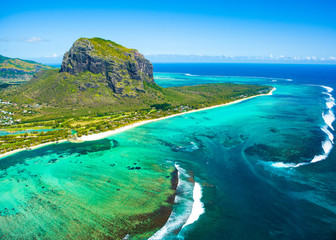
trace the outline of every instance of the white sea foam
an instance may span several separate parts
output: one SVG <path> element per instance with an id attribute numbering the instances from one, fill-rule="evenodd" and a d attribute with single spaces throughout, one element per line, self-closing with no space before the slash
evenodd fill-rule
<path id="1" fill-rule="evenodd" d="M 321 161 L 325 159 L 327 157 L 324 155 L 316 155 L 310 163 L 313 163 Z"/>
<path id="2" fill-rule="evenodd" d="M 322 148 L 324 152 L 324 154 L 319 155 L 315 155 L 313 159 L 309 162 L 297 163 L 299 164 L 294 163 L 290 163 L 276 162 L 271 164 L 272 167 L 281 168 L 294 168 L 318 162 L 326 159 L 328 156 L 333 147 L 332 141 L 328 139 L 322 143 Z"/>
<path id="3" fill-rule="evenodd" d="M 328 157 L 329 154 L 332 149 L 333 146 L 331 141 L 327 140 L 323 142 L 322 147 L 324 151 L 324 154 L 314 156 L 313 160 L 309 163 L 313 163 L 318 162 L 324 160 Z"/>
<path id="4" fill-rule="evenodd" d="M 323 92 L 323 94 L 328 95 L 328 97 L 330 98 L 326 99 L 326 105 L 328 109 L 330 109 L 334 107 L 335 105 L 335 100 L 332 95 L 328 92 Z"/>
<path id="5" fill-rule="evenodd" d="M 284 81 L 291 82 L 294 80 L 290 79 L 278 78 L 276 79 L 272 79 L 271 82 Z M 264 79 L 268 79 L 270 78 L 266 78 Z M 258 78 L 257 76 L 256 78 Z"/>
<path id="6" fill-rule="evenodd" d="M 323 112 L 322 117 L 327 125 L 333 130 L 334 130 L 333 126 L 332 125 L 335 120 L 335 116 L 330 108 L 329 110 L 326 114 L 324 113 Z"/>
<path id="7" fill-rule="evenodd" d="M 333 88 L 332 88 L 328 86 L 321 85 L 321 87 L 325 88 L 328 92 L 329 93 L 333 91 Z"/>
<path id="8" fill-rule="evenodd" d="M 190 142 L 191 147 L 190 148 L 192 151 L 200 149 L 199 148 L 194 142 Z"/>
<path id="9" fill-rule="evenodd" d="M 334 135 L 328 130 L 328 126 L 326 125 L 320 129 L 322 130 L 322 131 L 327 134 L 327 135 L 329 139 L 333 144 L 334 140 Z"/>
<path id="10" fill-rule="evenodd" d="M 331 151 L 333 147 L 334 140 L 334 136 L 332 132 L 330 131 L 329 131 L 328 127 L 333 130 L 334 130 L 333 126 L 332 125 L 335 120 L 335 116 L 332 110 L 332 109 L 335 105 L 335 100 L 331 94 L 330 93 L 334 90 L 330 87 L 321 85 L 319 86 L 322 87 L 328 91 L 322 93 L 329 96 L 328 100 L 326 98 L 327 113 L 322 113 L 322 118 L 323 118 L 326 125 L 321 128 L 322 131 L 326 134 L 328 138 L 324 141 L 322 143 L 323 154 L 317 155 L 315 155 L 313 159 L 309 162 L 298 163 L 298 164 L 294 163 L 290 163 L 276 162 L 271 164 L 272 167 L 281 168 L 293 168 L 302 166 L 321 161 L 326 159 Z"/>
<path id="11" fill-rule="evenodd" d="M 323 94 L 328 95 L 330 100 L 334 101 L 335 100 L 332 95 L 328 92 L 323 92 Z"/>
<path id="12" fill-rule="evenodd" d="M 154 234 L 154 235 L 149 238 L 149 240 L 157 240 L 167 238 L 174 238 L 175 232 L 181 230 L 190 217 L 193 211 L 194 205 L 194 201 L 191 197 L 194 191 L 193 184 L 186 179 L 190 177 L 184 169 L 177 165 L 175 165 L 178 171 L 178 176 L 179 180 L 176 192 L 173 209 L 171 214 L 165 225 Z"/>
<path id="13" fill-rule="evenodd" d="M 201 215 L 205 212 L 203 203 L 201 201 L 202 195 L 202 191 L 201 187 L 199 183 L 195 182 L 193 193 L 193 198 L 194 202 L 193 204 L 192 211 L 187 221 L 182 227 L 182 229 L 186 226 L 191 224 L 198 220 L 200 216 Z"/>
<path id="14" fill-rule="evenodd" d="M 330 109 L 334 107 L 335 105 L 335 101 L 331 99 L 332 100 L 327 101 L 326 104 L 327 108 Z"/>
<path id="15" fill-rule="evenodd" d="M 328 140 L 326 141 L 322 144 L 322 147 L 325 153 L 325 155 L 328 155 L 330 152 L 333 146 L 331 141 Z"/>
<path id="16" fill-rule="evenodd" d="M 189 76 L 200 76 L 198 75 L 188 74 L 188 73 L 184 75 Z"/>
<path id="17" fill-rule="evenodd" d="M 294 167 L 298 167 L 311 164 L 311 162 L 304 162 L 302 163 L 295 164 L 297 165 Z"/>
<path id="18" fill-rule="evenodd" d="M 332 136 L 331 138 L 329 135 L 330 134 L 325 133 L 329 136 L 329 139 L 325 140 L 322 144 L 322 147 L 324 154 L 319 155 L 315 155 L 313 159 L 309 162 L 297 163 L 299 164 L 294 163 L 290 163 L 276 162 L 271 164 L 272 167 L 281 168 L 294 168 L 318 162 L 326 159 L 328 156 L 333 147 L 332 140 L 334 136 L 327 130 Z M 324 131 L 323 128 L 322 130 Z"/>
<path id="19" fill-rule="evenodd" d="M 322 92 L 326 95 L 328 95 L 330 100 L 334 101 L 335 100 L 332 95 L 328 92 Z"/>
<path id="20" fill-rule="evenodd" d="M 333 126 L 332 125 L 335 120 L 335 116 L 332 110 L 332 108 L 335 104 L 334 99 L 331 95 L 330 92 L 334 91 L 333 90 L 332 88 L 325 86 L 321 86 L 324 88 L 329 92 L 327 93 L 326 93 L 329 97 L 326 104 L 328 108 L 328 109 L 327 113 L 322 113 L 322 118 L 323 118 L 326 125 L 321 128 L 321 130 L 329 137 L 323 142 L 322 143 L 322 148 L 324 152 L 324 154 L 319 155 L 315 155 L 313 159 L 312 159 L 310 163 L 313 163 L 321 161 L 326 159 L 328 156 L 333 147 L 334 137 L 334 135 L 328 129 L 328 127 L 333 130 L 334 130 Z"/>
<path id="21" fill-rule="evenodd" d="M 175 80 L 173 81 L 178 80 L 180 81 L 181 80 L 173 77 L 161 77 L 155 76 L 154 79 L 157 80 Z"/>
<path id="22" fill-rule="evenodd" d="M 311 162 L 307 162 L 297 163 L 298 164 L 294 163 L 288 163 L 278 162 L 274 162 L 276 163 L 272 163 L 271 166 L 277 168 L 294 168 L 302 166 L 311 164 Z"/>
<path id="23" fill-rule="evenodd" d="M 330 94 L 333 90 L 333 88 L 326 86 L 321 85 L 321 87 L 322 87 L 328 91 L 326 92 L 322 92 L 327 95 L 330 98 L 326 99 L 326 105 L 328 109 L 327 113 L 323 113 L 322 116 L 326 124 L 333 130 L 334 130 L 333 126 L 332 125 L 335 120 L 335 116 L 332 110 L 332 109 L 335 105 L 335 100 L 331 94 Z M 329 134 L 325 131 L 323 132 L 326 132 L 329 137 Z"/>
<path id="24" fill-rule="evenodd" d="M 288 163 L 278 162 L 274 162 L 270 165 L 273 167 L 278 168 L 292 168 L 296 166 L 298 164 L 292 163 Z"/>

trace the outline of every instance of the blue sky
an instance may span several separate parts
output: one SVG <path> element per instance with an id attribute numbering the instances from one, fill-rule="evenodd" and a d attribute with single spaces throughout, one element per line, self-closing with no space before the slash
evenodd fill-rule
<path id="1" fill-rule="evenodd" d="M 325 58 L 336 57 L 336 1 L 313 0 L 305 1 L 288 0 L 276 1 L 265 0 L 253 1 L 244 0 L 216 1 L 212 0 L 204 1 L 132 1 L 22 1 L 18 0 L 2 2 L 0 12 L 0 54 L 11 57 L 17 57 L 27 59 L 37 59 L 42 62 L 59 63 L 63 55 L 79 37 L 100 37 L 112 40 L 130 48 L 135 48 L 145 55 L 159 55 L 164 54 L 226 56 L 239 57 L 243 56 L 250 57 L 310 57 Z"/>

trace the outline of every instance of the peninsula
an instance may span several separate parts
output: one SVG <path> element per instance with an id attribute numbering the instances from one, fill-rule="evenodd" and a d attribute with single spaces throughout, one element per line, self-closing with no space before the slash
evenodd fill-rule
<path id="1" fill-rule="evenodd" d="M 26 155 L 34 158 L 40 156 L 45 166 L 58 176 L 65 182 L 51 182 L 43 177 L 43 172 L 28 177 L 34 181 L 16 187 L 32 189 L 24 197 L 28 200 L 23 203 L 19 202 L 4 208 L 1 219 L 3 225 L 19 229 L 18 223 L 24 222 L 32 231 L 26 232 L 4 230 L 2 234 L 9 238 L 35 238 L 38 231 L 38 225 L 46 211 L 53 214 L 48 215 L 51 225 L 46 226 L 46 231 L 39 237 L 50 238 L 54 235 L 73 238 L 83 238 L 87 237 L 121 239 L 130 235 L 134 239 L 144 239 L 151 236 L 164 225 L 170 215 L 178 181 L 177 173 L 174 166 L 162 165 L 160 157 L 155 155 L 129 156 L 124 148 L 120 148 L 117 140 L 106 139 L 107 136 L 147 123 L 179 115 L 234 103 L 250 98 L 272 93 L 273 87 L 242 84 L 209 84 L 190 86 L 163 88 L 156 84 L 153 77 L 153 65 L 136 50 L 124 47 L 114 42 L 98 38 L 79 38 L 64 56 L 61 69 L 50 69 L 37 72 L 28 82 L 0 90 L 0 105 L 1 109 L 0 126 L 0 153 L 9 161 L 4 170 L 17 164 L 18 159 L 25 159 Z M 38 151 L 20 151 L 67 140 L 83 143 L 78 144 L 70 143 L 59 144 L 52 149 L 45 146 Z M 105 155 L 89 158 L 84 162 L 76 160 L 78 154 L 94 154 L 98 151 L 105 151 Z M 59 157 L 52 159 L 43 159 L 44 151 L 55 151 Z M 118 157 L 112 158 L 108 157 L 112 149 L 119 152 Z M 100 140 L 98 145 L 92 144 L 86 140 Z M 31 168 L 35 168 L 34 162 L 25 161 Z M 68 212 L 72 212 L 74 219 L 68 217 Z M 58 204 L 68 198 L 67 204 Z M 95 190 L 95 194 L 82 194 Z M 81 176 L 72 180 L 71 176 Z M 30 220 L 24 216 L 34 216 Z M 15 152 L 19 155 L 10 155 Z M 10 221 L 5 220 L 10 216 Z"/>
<path id="2" fill-rule="evenodd" d="M 253 96 L 270 93 L 272 87 L 266 86 L 239 84 L 209 84 L 194 86 L 163 88 L 156 84 L 153 77 L 153 65 L 136 50 L 124 47 L 112 41 L 96 38 L 79 38 L 64 56 L 61 69 L 53 69 L 40 71 L 34 75 L 32 79 L 18 86 L 14 86 L 0 90 L 0 106 L 2 111 L 0 118 L 0 154 L 18 149 L 30 148 L 36 145 L 68 139 L 76 140 L 82 136 L 114 130 L 141 121 L 160 118 L 189 111 L 227 103 Z"/>

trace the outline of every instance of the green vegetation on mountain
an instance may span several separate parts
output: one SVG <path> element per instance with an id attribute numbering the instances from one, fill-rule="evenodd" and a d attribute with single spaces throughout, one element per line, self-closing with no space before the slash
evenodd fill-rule
<path id="1" fill-rule="evenodd" d="M 11 89 L 4 90 L 0 95 L 4 99 L 9 100 L 18 104 L 38 104 L 45 108 L 56 108 L 58 112 L 68 112 L 70 109 L 73 113 L 81 115 L 86 114 L 90 111 L 98 113 L 128 111 L 150 108 L 154 104 L 168 103 L 173 107 L 183 105 L 187 105 L 196 108 L 229 102 L 241 96 L 248 96 L 255 95 L 266 87 L 260 86 L 229 84 L 209 84 L 197 86 L 176 87 L 170 88 L 163 88 L 154 83 L 143 82 L 143 91 L 137 92 L 137 95 L 130 95 L 127 97 L 122 97 L 112 91 L 106 82 L 105 83 L 103 74 L 94 74 L 90 72 L 81 73 L 76 76 L 65 72 L 58 73 L 56 69 L 49 71 L 43 71 L 37 74 L 37 77 L 26 83 Z M 129 89 L 125 86 L 124 93 Z"/>
<path id="2" fill-rule="evenodd" d="M 135 49 L 129 49 L 111 41 L 98 38 L 79 38 L 64 56 L 61 69 L 44 70 L 34 74 L 33 78 L 29 81 L 20 85 L 11 87 L 0 91 L 0 107 L 2 111 L 0 118 L 0 124 L 3 130 L 11 132 L 28 129 L 57 129 L 66 131 L 52 131 L 47 134 L 39 133 L 30 133 L 23 135 L 12 135 L 0 138 L 0 151 L 4 152 L 24 147 L 29 147 L 40 143 L 79 136 L 113 129 L 141 120 L 157 118 L 190 110 L 226 103 L 239 99 L 268 92 L 272 87 L 263 86 L 236 84 L 210 84 L 193 86 L 162 88 L 153 81 L 153 65 Z M 3 56 L 0 61 L 8 61 Z M 71 134 L 76 132 L 75 136 Z"/>
<path id="3" fill-rule="evenodd" d="M 75 42 L 71 48 L 64 56 L 61 69 L 53 69 L 36 72 L 31 80 L 20 85 L 10 87 L 0 90 L 0 154 L 16 149 L 29 148 L 38 144 L 67 139 L 75 142 L 80 136 L 111 130 L 144 120 L 154 119 L 197 109 L 230 102 L 247 97 L 270 92 L 271 87 L 264 86 L 237 84 L 209 84 L 194 86 L 163 88 L 154 82 L 152 64 L 136 50 L 126 48 L 111 41 L 95 38 L 91 39 L 81 38 Z M 149 207 L 140 208 L 137 213 L 128 213 L 122 217 L 127 205 L 123 208 L 119 208 L 119 201 L 114 201 L 113 216 L 113 220 L 118 226 L 114 224 L 113 228 L 119 231 L 110 231 L 105 238 L 121 239 L 128 233 L 132 234 L 132 239 L 144 239 L 150 236 L 163 225 L 169 216 L 174 194 L 171 184 L 177 184 L 176 180 L 161 182 L 161 189 L 165 188 L 169 190 L 169 194 L 163 194 L 157 202 Z M 169 178 L 172 169 L 165 171 Z M 152 180 L 150 180 L 145 184 L 152 185 Z"/>
<path id="4" fill-rule="evenodd" d="M 0 136 L 0 153 L 51 141 L 56 141 L 67 138 L 71 139 L 79 136 L 111 130 L 139 121 L 158 118 L 187 111 L 225 103 L 251 96 L 270 92 L 270 87 L 264 86 L 232 84 L 210 84 L 194 86 L 167 88 L 162 88 L 155 84 L 145 83 L 146 93 L 141 92 L 137 98 L 130 97 L 118 98 L 112 95 L 100 99 L 100 95 L 91 89 L 82 95 L 75 95 L 74 86 L 61 83 L 55 85 L 53 93 L 49 94 L 53 85 L 49 86 L 37 85 L 33 81 L 17 87 L 12 93 L 10 89 L 0 92 L 0 99 L 10 100 L 9 104 L 0 106 L 3 111 L 13 114 L 13 119 L 11 124 L 2 119 L 2 130 L 13 132 L 20 130 L 33 129 L 61 129 L 67 131 L 52 131 L 47 134 L 37 133 L 31 133 L 24 135 Z M 43 88 L 43 94 L 34 96 L 33 92 Z M 101 92 L 108 94 L 108 87 L 104 87 Z M 81 96 L 81 100 L 78 104 L 75 96 Z"/>
<path id="5" fill-rule="evenodd" d="M 111 41 L 98 38 L 86 39 L 88 38 L 79 38 L 73 45 L 69 51 L 65 53 L 61 68 L 61 72 L 69 73 L 76 76 L 89 72 L 95 74 L 102 75 L 99 81 L 107 85 L 111 89 L 113 93 L 118 95 L 118 97 L 134 97 L 138 95 L 138 93 L 144 91 L 143 86 L 144 82 L 154 82 L 153 77 L 153 65 L 141 54 L 136 50 L 126 48 Z"/>
<path id="6" fill-rule="evenodd" d="M 131 57 L 132 53 L 136 53 L 138 51 L 136 50 L 127 48 L 121 45 L 109 40 L 105 40 L 100 38 L 95 38 L 89 39 L 85 38 L 81 38 L 77 41 L 84 41 L 86 40 L 91 42 L 93 46 L 95 54 L 99 56 L 106 57 L 110 57 L 112 56 L 123 60 L 127 60 Z"/>
<path id="7" fill-rule="evenodd" d="M 35 73 L 41 70 L 46 70 L 51 69 L 53 68 L 36 62 L 27 60 L 23 60 L 16 58 L 11 58 L 0 55 L 0 89 L 6 87 L 7 87 L 11 84 L 16 84 L 28 81 Z"/>

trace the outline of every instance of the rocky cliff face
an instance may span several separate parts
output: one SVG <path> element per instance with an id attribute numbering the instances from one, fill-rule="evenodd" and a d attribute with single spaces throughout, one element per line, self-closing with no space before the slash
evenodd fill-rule
<path id="1" fill-rule="evenodd" d="M 144 56 L 134 49 L 129 49 L 122 46 L 111 41 L 98 38 L 86 39 L 88 38 L 79 38 L 73 45 L 69 51 L 65 53 L 61 68 L 61 72 L 67 72 L 71 74 L 77 75 L 80 73 L 88 71 L 97 74 L 102 74 L 106 79 L 108 86 L 112 89 L 114 93 L 118 95 L 134 97 L 139 91 L 144 92 L 143 82 L 147 82 L 154 83 L 153 74 L 153 66 Z"/>

